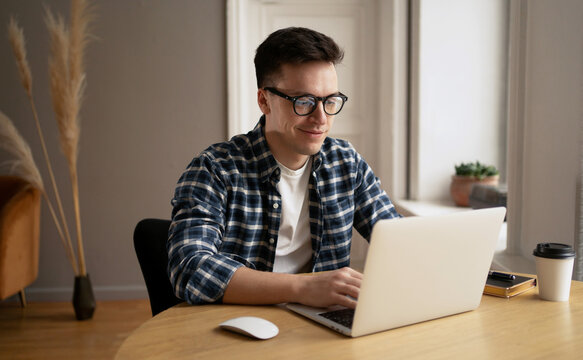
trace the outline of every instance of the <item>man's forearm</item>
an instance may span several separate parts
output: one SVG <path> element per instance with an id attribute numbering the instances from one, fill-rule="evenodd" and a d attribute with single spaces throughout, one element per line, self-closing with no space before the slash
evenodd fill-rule
<path id="1" fill-rule="evenodd" d="M 242 266 L 233 275 L 228 285 L 223 298 L 223 303 L 252 304 L 275 304 L 289 302 L 295 302 L 308 305 L 324 307 L 334 305 L 341 305 L 354 308 L 356 304 L 362 278 L 362 274 L 350 268 L 344 268 L 324 273 L 318 273 L 311 276 L 256 271 Z"/>
<path id="2" fill-rule="evenodd" d="M 241 267 L 235 272 L 230 281 L 224 295 L 223 303 L 250 304 L 275 304 L 289 302 L 297 302 L 299 288 L 298 275 L 257 271 L 246 267 Z"/>

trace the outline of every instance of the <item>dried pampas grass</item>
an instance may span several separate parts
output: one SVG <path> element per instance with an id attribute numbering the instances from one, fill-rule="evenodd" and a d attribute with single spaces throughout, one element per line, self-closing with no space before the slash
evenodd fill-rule
<path id="1" fill-rule="evenodd" d="M 27 58 L 26 43 L 23 30 L 18 25 L 15 19 L 11 17 L 8 28 L 9 39 L 13 50 L 22 84 L 27 94 L 31 107 L 42 149 L 57 204 L 60 217 L 59 221 L 54 212 L 52 204 L 45 190 L 43 193 L 47 202 L 63 244 L 64 244 L 67 255 L 73 267 L 74 272 L 78 274 L 78 267 L 75 258 L 67 222 L 64 212 L 60 195 L 55 179 L 42 130 L 33 97 L 32 90 L 32 84 L 33 80 L 32 75 Z"/>
<path id="2" fill-rule="evenodd" d="M 10 119 L 4 113 L 0 112 L 0 148 L 12 155 L 13 159 L 0 163 L 0 168 L 8 168 L 9 174 L 16 175 L 24 179 L 37 189 L 44 191 L 43 181 L 35 162 L 30 148 L 27 143 L 18 131 Z"/>
<path id="3" fill-rule="evenodd" d="M 93 17 L 88 1 L 84 0 L 73 0 L 71 6 L 71 22 L 69 38 L 70 48 L 70 64 L 69 71 L 72 88 L 79 90 L 79 94 L 82 95 L 84 88 L 85 81 L 84 62 L 84 56 L 86 47 L 89 41 L 89 24 Z M 79 103 L 82 101 L 79 98 Z"/>
<path id="4" fill-rule="evenodd" d="M 22 178 L 28 182 L 32 186 L 41 191 L 47 203 L 48 207 L 56 226 L 60 238 L 66 250 L 67 257 L 74 269 L 77 267 L 71 243 L 67 243 L 53 207 L 45 191 L 42 178 L 33 157 L 32 152 L 28 144 L 18 131 L 10 119 L 0 111 L 0 149 L 4 150 L 14 158 L 0 163 L 0 168 L 8 168 L 8 173 Z"/>
<path id="5" fill-rule="evenodd" d="M 32 98 L 32 77 L 27 57 L 24 34 L 22 29 L 17 24 L 16 20 L 11 16 L 8 28 L 9 37 L 13 52 L 15 56 L 18 69 L 22 84 L 26 91 L 28 96 Z"/>
<path id="6" fill-rule="evenodd" d="M 24 34 L 12 17 L 9 24 L 9 36 L 13 49 L 22 83 L 29 98 L 46 162 L 55 194 L 64 231 L 63 242 L 70 257 L 76 275 L 86 276 L 86 270 L 81 227 L 77 168 L 78 148 L 80 133 L 80 119 L 79 115 L 85 88 L 85 75 L 83 58 L 89 38 L 88 28 L 92 15 L 88 0 L 71 0 L 71 24 L 69 29 L 60 15 L 56 17 L 46 8 L 46 22 L 50 37 L 50 49 L 49 64 L 50 86 L 53 107 L 58 126 L 61 146 L 62 151 L 67 161 L 72 189 L 77 233 L 77 254 L 75 258 L 67 224 L 45 143 L 32 94 L 32 76 L 27 60 Z M 59 224 L 55 221 L 59 229 Z"/>
<path id="7" fill-rule="evenodd" d="M 79 92 L 82 88 L 78 89 L 73 87 L 69 70 L 70 66 L 70 53 L 69 34 L 63 19 L 61 16 L 55 17 L 47 8 L 46 21 L 50 36 L 50 54 L 49 63 L 50 87 L 53 106 L 59 130 L 61 146 L 63 152 L 68 162 L 69 168 L 75 168 L 77 163 L 77 153 L 80 130 L 78 113 L 82 96 Z"/>
<path id="8" fill-rule="evenodd" d="M 62 17 L 56 17 L 47 9 L 46 21 L 51 40 L 51 51 L 49 61 L 49 67 L 52 101 L 58 125 L 62 150 L 68 164 L 73 196 L 77 235 L 77 257 L 79 261 L 79 275 L 86 276 L 86 269 L 81 227 L 78 182 L 77 168 L 78 146 L 80 134 L 80 119 L 79 114 L 85 88 L 85 77 L 83 57 L 88 40 L 88 27 L 91 15 L 87 0 L 71 0 L 71 25 L 68 31 Z"/>

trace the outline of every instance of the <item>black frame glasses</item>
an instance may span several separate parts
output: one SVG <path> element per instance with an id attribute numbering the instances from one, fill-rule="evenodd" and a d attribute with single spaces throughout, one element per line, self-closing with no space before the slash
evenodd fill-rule
<path id="1" fill-rule="evenodd" d="M 348 97 L 340 92 L 323 97 L 318 97 L 311 94 L 305 94 L 297 96 L 289 96 L 272 87 L 264 87 L 263 89 L 292 102 L 294 111 L 298 116 L 306 116 L 312 113 L 317 108 L 318 102 L 322 101 L 324 112 L 328 115 L 332 116 L 338 114 L 342 109 L 345 103 L 348 99 Z M 337 110 L 333 108 L 337 106 Z M 336 111 L 328 111 L 333 109 Z M 341 104 L 338 104 L 339 100 Z"/>

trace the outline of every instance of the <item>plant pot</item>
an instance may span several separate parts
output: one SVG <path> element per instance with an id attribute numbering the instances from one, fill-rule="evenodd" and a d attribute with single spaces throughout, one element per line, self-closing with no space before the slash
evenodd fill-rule
<path id="1" fill-rule="evenodd" d="M 75 278 L 73 298 L 72 302 L 77 320 L 82 320 L 91 319 L 93 315 L 96 305 L 92 288 L 90 280 L 88 275 L 83 276 L 76 276 Z"/>
<path id="2" fill-rule="evenodd" d="M 481 180 L 475 177 L 471 176 L 461 176 L 453 175 L 450 187 L 450 192 L 453 200 L 457 206 L 469 207 L 469 198 L 473 184 L 479 184 L 497 186 L 499 181 L 499 175 L 490 176 L 482 179 Z"/>

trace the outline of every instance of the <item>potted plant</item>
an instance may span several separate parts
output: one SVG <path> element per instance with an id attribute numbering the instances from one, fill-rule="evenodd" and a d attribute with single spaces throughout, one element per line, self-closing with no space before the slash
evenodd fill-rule
<path id="1" fill-rule="evenodd" d="M 487 185 L 497 186 L 499 181 L 499 172 L 495 166 L 491 165 L 486 165 L 478 161 L 471 163 L 462 163 L 459 165 L 455 165 L 455 175 L 452 176 L 450 190 L 452 198 L 456 205 L 465 207 L 469 206 L 469 198 L 471 191 L 473 185 L 477 183 Z"/>

